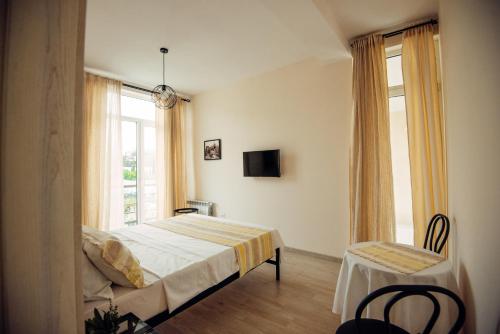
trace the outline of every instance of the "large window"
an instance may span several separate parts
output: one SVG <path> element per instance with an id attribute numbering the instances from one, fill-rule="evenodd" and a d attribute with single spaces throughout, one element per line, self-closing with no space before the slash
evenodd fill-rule
<path id="1" fill-rule="evenodd" d="M 131 225 L 156 219 L 157 214 L 157 188 L 155 164 L 156 152 L 155 108 L 153 103 L 145 99 L 123 95 L 121 101 L 122 123 L 123 184 L 124 186 L 124 221 L 126 225 Z"/>
<path id="2" fill-rule="evenodd" d="M 392 47 L 387 49 L 387 73 L 389 89 L 390 134 L 391 142 L 394 199 L 396 226 L 396 242 L 413 245 L 413 227 L 412 208 L 411 185 L 407 127 L 403 77 L 401 63 L 401 46 Z"/>

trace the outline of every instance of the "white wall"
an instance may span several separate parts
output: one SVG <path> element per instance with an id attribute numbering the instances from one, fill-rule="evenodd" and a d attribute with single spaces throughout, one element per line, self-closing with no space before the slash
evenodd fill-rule
<path id="1" fill-rule="evenodd" d="M 447 127 L 449 186 L 449 213 L 457 228 L 457 239 L 459 283 L 464 295 L 468 313 L 466 327 L 467 333 L 499 333 L 500 311 L 500 118 L 500 1 L 445 0 L 440 2 L 440 29 L 442 49 L 443 87 Z"/>
<path id="2" fill-rule="evenodd" d="M 311 59 L 238 83 L 227 88 L 194 96 L 194 158 L 197 198 L 217 203 L 217 214 L 228 218 L 278 227 L 287 246 L 329 255 L 341 257 L 348 242 L 349 213 L 348 208 L 348 161 L 351 106 L 351 60 L 326 65 Z M 242 152 L 263 149 L 281 149 L 282 178 L 261 178 L 243 177 Z M 222 161 L 203 161 L 203 140 L 222 138 Z"/>

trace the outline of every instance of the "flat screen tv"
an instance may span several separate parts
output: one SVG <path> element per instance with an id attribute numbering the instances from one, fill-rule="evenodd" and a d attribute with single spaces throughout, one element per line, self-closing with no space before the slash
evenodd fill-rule
<path id="1" fill-rule="evenodd" d="M 280 177 L 280 150 L 264 150 L 266 151 L 261 151 L 243 152 L 243 168 L 245 177 Z"/>

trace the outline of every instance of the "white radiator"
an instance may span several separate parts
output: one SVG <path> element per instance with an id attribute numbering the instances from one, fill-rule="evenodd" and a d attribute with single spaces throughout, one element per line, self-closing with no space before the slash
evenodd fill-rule
<path id="1" fill-rule="evenodd" d="M 199 214 L 210 216 L 213 216 L 213 209 L 214 203 L 205 201 L 195 200 L 188 200 L 187 202 L 187 206 L 191 208 L 197 208 Z"/>

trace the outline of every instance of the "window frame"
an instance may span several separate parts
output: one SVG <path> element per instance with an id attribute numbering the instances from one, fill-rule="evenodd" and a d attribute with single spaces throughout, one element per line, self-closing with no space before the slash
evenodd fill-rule
<path id="1" fill-rule="evenodd" d="M 393 97 L 404 96 L 405 95 L 404 88 L 404 81 L 403 84 L 399 85 L 391 86 L 388 85 L 388 96 L 389 98 Z M 386 49 L 386 60 L 393 57 L 402 56 L 402 46 L 403 45 L 399 44 L 394 46 L 388 47 Z"/>
<path id="2" fill-rule="evenodd" d="M 441 96 L 442 79 L 441 74 L 441 57 L 440 42 L 440 38 L 439 34 L 434 34 L 433 38 L 436 55 L 437 74 L 438 90 Z M 402 56 L 402 39 L 398 41 L 393 40 L 388 43 L 386 41 L 385 53 L 386 51 L 386 60 L 393 57 Z M 388 86 L 388 98 L 394 97 L 403 96 L 405 95 L 404 88 L 404 80 L 402 85 Z"/>

